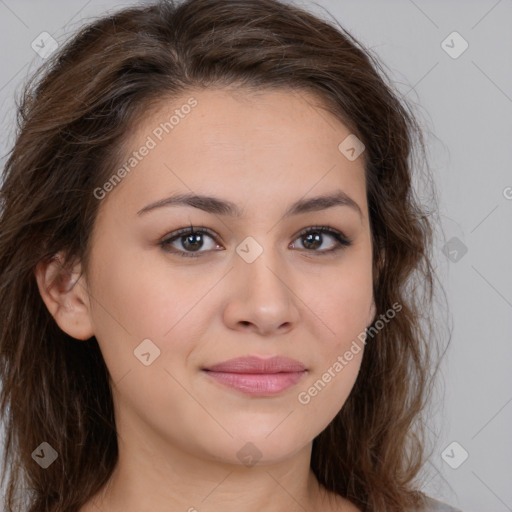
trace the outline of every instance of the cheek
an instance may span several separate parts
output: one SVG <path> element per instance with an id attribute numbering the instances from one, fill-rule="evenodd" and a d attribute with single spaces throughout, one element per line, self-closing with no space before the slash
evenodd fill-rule
<path id="1" fill-rule="evenodd" d="M 170 357 L 171 347 L 173 355 L 188 353 L 192 348 L 193 340 L 198 339 L 210 320 L 204 295 L 218 282 L 218 276 L 198 271 L 194 274 L 179 267 L 174 268 L 165 258 L 155 258 L 153 253 L 127 248 L 116 253 L 116 247 L 111 243 L 95 253 L 95 272 L 92 283 L 94 329 L 108 366 L 112 364 L 119 372 L 126 371 L 138 363 L 134 356 L 134 350 L 146 339 L 150 339 L 160 351 L 160 364 Z"/>
<path id="2" fill-rule="evenodd" d="M 339 353 L 335 353 L 328 363 L 321 367 L 317 367 L 307 381 L 298 389 L 296 397 L 297 407 L 310 417 L 317 418 L 312 427 L 321 430 L 326 427 L 343 406 L 352 390 L 358 375 L 362 359 L 363 347 L 359 346 L 356 354 L 349 350 L 351 357 L 350 361 L 345 357 L 346 351 Z"/>
<path id="3" fill-rule="evenodd" d="M 325 353 L 332 355 L 334 351 L 344 351 L 365 329 L 371 320 L 370 316 L 373 299 L 371 256 L 365 251 L 354 251 L 352 254 L 329 272 L 322 271 L 321 279 L 308 281 L 309 284 L 303 287 L 302 296 L 310 298 L 305 302 L 318 319 L 319 329 L 317 333 L 324 342 L 319 344 L 319 349 L 323 346 Z"/>
<path id="4" fill-rule="evenodd" d="M 324 429 L 343 406 L 351 392 L 358 376 L 365 348 L 365 332 L 371 299 L 371 289 L 367 292 L 366 280 L 354 280 L 362 286 L 353 288 L 347 278 L 346 284 L 347 288 L 340 288 L 326 299 L 325 314 L 330 330 L 322 328 L 323 336 L 317 338 L 314 354 L 314 365 L 312 365 L 310 375 L 297 392 L 296 399 L 299 407 L 306 411 L 310 417 L 316 418 L 316 423 L 312 427 Z"/>
<path id="5" fill-rule="evenodd" d="M 191 287 L 191 280 L 182 272 L 169 270 L 171 266 L 146 259 L 140 254 L 124 252 L 122 259 L 114 250 L 96 253 L 97 261 L 103 262 L 97 266 L 93 284 L 95 300 L 93 310 L 95 333 L 114 386 L 115 401 L 119 404 L 119 421 L 122 422 L 127 410 L 136 410 L 148 425 L 160 416 L 163 425 L 168 425 L 173 419 L 172 415 L 178 410 L 180 415 L 196 416 L 198 412 L 179 383 L 186 381 L 186 361 L 196 342 L 201 337 L 207 316 L 201 298 L 215 282 L 213 277 L 197 278 Z M 145 353 L 150 353 L 148 366 L 143 363 Z"/>
<path id="6" fill-rule="evenodd" d="M 320 321 L 314 323 L 319 326 L 315 333 L 315 361 L 308 379 L 299 389 L 296 397 L 298 404 L 326 426 L 342 407 L 349 395 L 358 376 L 365 347 L 365 331 L 370 319 L 370 310 L 373 298 L 371 264 L 371 254 L 368 249 L 355 251 L 327 275 L 323 275 L 315 288 L 310 280 L 308 287 L 303 289 L 302 293 L 311 298 L 308 305 Z"/>

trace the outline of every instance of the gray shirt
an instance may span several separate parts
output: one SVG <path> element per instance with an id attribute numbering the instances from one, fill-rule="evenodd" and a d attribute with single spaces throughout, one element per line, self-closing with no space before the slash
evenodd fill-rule
<path id="1" fill-rule="evenodd" d="M 422 508 L 420 512 L 461 512 L 460 510 L 453 507 L 440 501 L 434 499 L 430 497 L 427 497 L 427 504 L 425 508 Z"/>

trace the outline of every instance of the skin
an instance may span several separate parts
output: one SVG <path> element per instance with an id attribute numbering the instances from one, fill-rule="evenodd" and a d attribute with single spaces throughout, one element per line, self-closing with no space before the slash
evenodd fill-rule
<path id="1" fill-rule="evenodd" d="M 89 272 L 72 285 L 83 268 L 77 261 L 74 279 L 49 289 L 48 284 L 59 268 L 56 263 L 38 265 L 36 275 L 42 298 L 61 329 L 78 340 L 96 336 L 112 378 L 120 461 L 108 485 L 82 508 L 81 512 L 98 511 L 268 511 L 359 510 L 347 500 L 328 492 L 319 485 L 310 468 L 312 442 L 343 406 L 357 378 L 365 345 L 342 370 L 305 406 L 297 400 L 298 393 L 312 387 L 376 317 L 372 289 L 372 254 L 363 157 L 350 162 L 337 147 L 351 132 L 308 94 L 289 91 L 251 93 L 212 88 L 184 95 L 182 102 L 165 103 L 141 123 L 127 145 L 132 152 L 141 146 L 159 123 L 168 120 L 173 111 L 193 96 L 199 103 L 102 201 L 91 239 L 92 248 Z M 210 380 L 200 368 L 248 354 L 263 357 L 282 355 L 301 361 L 309 370 L 299 383 L 272 397 L 253 397 Z M 239 218 L 209 213 L 191 206 L 166 206 L 137 216 L 142 207 L 178 192 L 210 195 L 236 203 L 245 215 Z M 217 236 L 204 235 L 198 258 L 179 257 L 158 244 L 179 228 L 209 227 Z M 297 200 L 330 193 L 341 189 L 360 206 L 361 216 L 354 208 L 339 206 L 282 218 L 287 208 Z M 306 227 L 329 225 L 349 237 L 353 244 L 330 254 L 324 252 L 338 244 L 331 234 L 320 234 L 319 247 L 311 247 L 300 233 Z M 145 338 L 157 345 L 161 355 L 146 367 L 133 352 Z M 264 250 L 252 263 L 246 262 L 235 250 L 250 235 Z M 249 441 L 262 454 L 256 465 L 245 466 L 236 454 Z M 175 251 L 194 252 L 177 237 L 173 244 Z"/>

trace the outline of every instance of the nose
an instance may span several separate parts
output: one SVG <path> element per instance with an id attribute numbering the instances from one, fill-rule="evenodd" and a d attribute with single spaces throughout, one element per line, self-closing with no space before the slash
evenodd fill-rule
<path id="1" fill-rule="evenodd" d="M 299 300 L 293 288 L 293 283 L 289 272 L 285 271 L 284 266 L 279 264 L 276 258 L 268 258 L 265 250 L 254 262 L 248 263 L 241 258 L 237 259 L 234 270 L 230 273 L 229 298 L 224 311 L 224 322 L 231 329 L 240 331 L 257 333 L 263 336 L 282 334 L 286 333 L 293 329 L 299 320 L 300 314 L 298 307 Z"/>

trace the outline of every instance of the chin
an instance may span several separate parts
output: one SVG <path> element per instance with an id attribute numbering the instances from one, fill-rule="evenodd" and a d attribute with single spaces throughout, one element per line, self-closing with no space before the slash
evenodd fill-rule
<path id="1" fill-rule="evenodd" d="M 252 426 L 246 430 L 240 428 L 235 432 L 231 431 L 233 439 L 226 435 L 216 446 L 212 445 L 214 441 L 209 435 L 210 444 L 204 448 L 214 460 L 221 460 L 229 464 L 257 465 L 278 463 L 286 460 L 293 456 L 303 449 L 313 439 L 298 436 L 296 431 L 292 432 L 288 429 L 284 429 L 279 433 L 279 427 L 275 428 L 274 432 L 269 435 L 270 430 L 258 428 Z"/>

